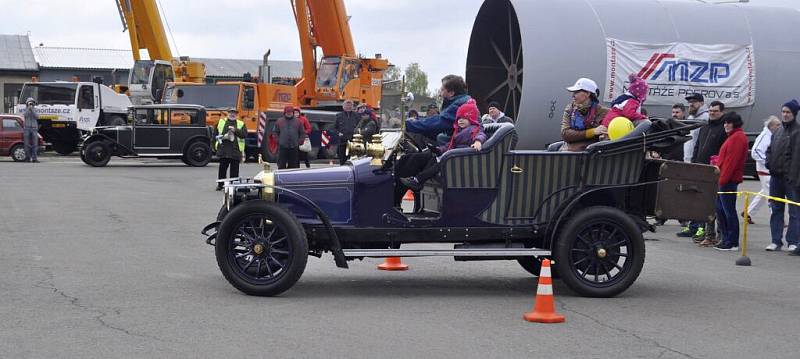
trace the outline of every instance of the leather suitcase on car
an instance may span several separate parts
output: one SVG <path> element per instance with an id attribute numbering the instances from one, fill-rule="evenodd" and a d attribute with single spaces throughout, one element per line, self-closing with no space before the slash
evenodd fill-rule
<path id="1" fill-rule="evenodd" d="M 717 198 L 719 170 L 714 166 L 671 161 L 658 161 L 658 178 L 664 180 L 657 185 L 657 191 L 654 212 L 657 218 L 699 221 L 707 221 L 715 219 L 716 197 Z"/>

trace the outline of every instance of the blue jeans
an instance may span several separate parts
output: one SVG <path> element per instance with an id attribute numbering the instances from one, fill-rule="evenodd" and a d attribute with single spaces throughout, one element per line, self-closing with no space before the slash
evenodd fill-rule
<path id="1" fill-rule="evenodd" d="M 739 223 L 736 211 L 736 203 L 737 195 L 733 194 L 718 194 L 716 209 L 717 216 L 717 220 L 719 224 L 719 230 L 722 236 L 721 241 L 722 244 L 738 247 L 739 243 Z M 738 187 L 738 183 L 727 183 L 719 186 L 719 192 L 736 192 Z"/>
<path id="2" fill-rule="evenodd" d="M 33 161 L 37 160 L 38 144 L 38 129 L 34 128 L 24 128 L 23 135 L 23 140 L 24 146 L 27 156 L 27 160 Z"/>
<path id="3" fill-rule="evenodd" d="M 770 181 L 770 196 L 780 198 L 785 198 L 791 201 L 800 202 L 800 194 L 797 188 L 793 187 L 784 176 L 772 175 Z M 772 243 L 781 246 L 784 226 L 784 203 L 770 200 L 769 202 L 772 210 L 770 220 L 770 224 Z M 786 240 L 789 245 L 793 244 L 798 245 L 798 234 L 800 230 L 800 206 L 789 205 L 789 225 L 786 234 Z"/>

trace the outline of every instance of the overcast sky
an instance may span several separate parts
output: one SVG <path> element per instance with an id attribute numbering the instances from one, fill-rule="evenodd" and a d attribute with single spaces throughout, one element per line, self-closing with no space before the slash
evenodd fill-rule
<path id="1" fill-rule="evenodd" d="M 437 0 L 344 0 L 351 19 L 350 24 L 357 52 L 370 56 L 380 52 L 393 63 L 403 68 L 411 62 L 418 62 L 428 74 L 433 88 L 441 77 L 449 73 L 463 74 L 471 29 L 482 0 L 441 1 Z M 260 59 L 267 49 L 271 49 L 271 59 L 300 60 L 299 41 L 289 0 L 160 0 L 164 15 L 174 35 L 173 52 L 177 44 L 177 54 L 186 56 Z M 128 34 L 123 32 L 114 0 L 0 0 L 0 34 L 30 34 L 32 44 L 58 47 L 80 47 L 130 49 Z M 800 0 L 751 0 L 752 3 L 800 7 Z"/>

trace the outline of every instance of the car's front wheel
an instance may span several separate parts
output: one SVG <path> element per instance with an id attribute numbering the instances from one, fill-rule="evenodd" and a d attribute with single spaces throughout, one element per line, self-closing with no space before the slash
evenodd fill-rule
<path id="1" fill-rule="evenodd" d="M 12 159 L 17 162 L 23 162 L 27 160 L 28 158 L 26 150 L 25 150 L 23 145 L 19 144 L 17 144 L 11 148 L 9 152 L 11 156 Z"/>
<path id="2" fill-rule="evenodd" d="M 626 214 L 617 208 L 600 206 L 583 209 L 574 214 L 564 227 L 557 240 L 554 255 L 556 260 L 555 267 L 559 272 L 562 281 L 577 294 L 589 297 L 613 297 L 623 292 L 632 285 L 639 275 L 643 266 L 645 254 L 645 246 L 641 231 L 633 220 Z"/>
<path id="3" fill-rule="evenodd" d="M 308 245 L 304 230 L 293 214 L 273 203 L 259 200 L 254 200 L 237 205 L 225 216 L 220 225 L 216 241 L 215 252 L 218 265 L 224 276 L 234 287 L 246 294 L 260 296 L 274 296 L 282 293 L 292 287 L 301 277 L 307 263 Z"/>
<path id="4" fill-rule="evenodd" d="M 111 157 L 111 151 L 109 147 L 104 142 L 100 141 L 96 141 L 88 144 L 82 149 L 81 158 L 85 163 L 93 167 L 101 167 L 106 166 L 109 161 Z"/>

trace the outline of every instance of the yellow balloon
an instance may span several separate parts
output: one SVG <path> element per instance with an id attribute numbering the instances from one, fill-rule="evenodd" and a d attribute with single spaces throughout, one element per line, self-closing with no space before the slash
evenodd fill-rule
<path id="1" fill-rule="evenodd" d="M 609 123 L 608 130 L 608 135 L 610 140 L 616 140 L 621 138 L 633 131 L 634 127 L 633 123 L 627 118 L 619 116 L 615 118 Z"/>

